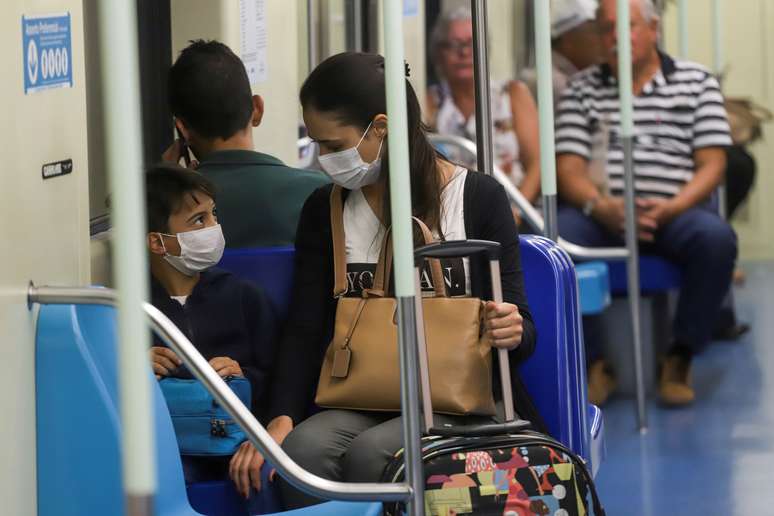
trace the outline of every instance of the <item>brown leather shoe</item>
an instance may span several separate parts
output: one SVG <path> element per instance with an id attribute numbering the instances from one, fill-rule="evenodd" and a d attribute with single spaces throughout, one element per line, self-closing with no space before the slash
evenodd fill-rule
<path id="1" fill-rule="evenodd" d="M 589 402 L 598 406 L 602 406 L 616 389 L 616 381 L 612 372 L 608 364 L 603 359 L 594 361 L 589 367 L 588 372 L 588 394 Z"/>
<path id="2" fill-rule="evenodd" d="M 676 355 L 668 355 L 664 360 L 659 381 L 659 396 L 662 403 L 672 406 L 683 406 L 693 403 L 695 396 L 694 390 L 691 386 L 691 365 L 689 359 Z"/>

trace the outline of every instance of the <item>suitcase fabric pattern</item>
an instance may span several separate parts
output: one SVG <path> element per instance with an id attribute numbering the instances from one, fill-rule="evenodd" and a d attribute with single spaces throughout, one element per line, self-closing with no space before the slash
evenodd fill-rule
<path id="1" fill-rule="evenodd" d="M 570 457 L 546 446 L 524 446 L 520 447 L 499 447 L 486 450 L 460 451 L 425 460 L 426 489 L 425 496 L 426 514 L 437 516 L 447 516 L 467 514 L 485 514 L 509 516 L 553 516 L 586 515 L 586 484 L 576 476 L 575 466 Z"/>
<path id="2" fill-rule="evenodd" d="M 605 516 L 587 469 L 581 460 L 560 443 L 545 435 L 527 430 L 520 434 L 479 437 L 426 437 L 423 441 L 423 458 L 425 482 L 425 511 L 428 516 L 484 515 L 491 516 Z M 383 481 L 402 481 L 404 473 L 403 454 L 401 449 L 385 471 Z M 387 516 L 393 516 L 402 513 L 399 504 L 385 504 Z"/>

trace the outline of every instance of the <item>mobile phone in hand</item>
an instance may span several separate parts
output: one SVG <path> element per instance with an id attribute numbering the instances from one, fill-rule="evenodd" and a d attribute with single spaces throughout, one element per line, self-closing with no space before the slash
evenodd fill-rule
<path id="1" fill-rule="evenodd" d="M 191 163 L 190 150 L 187 141 L 184 137 L 181 132 L 177 126 L 175 127 L 176 132 L 181 143 L 181 154 L 184 161 L 186 167 L 190 167 Z"/>

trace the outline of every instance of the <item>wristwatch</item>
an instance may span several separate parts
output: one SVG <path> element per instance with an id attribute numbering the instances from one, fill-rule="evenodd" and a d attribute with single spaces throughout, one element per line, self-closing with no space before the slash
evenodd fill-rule
<path id="1" fill-rule="evenodd" d="M 585 216 L 590 217 L 594 209 L 598 203 L 601 198 L 599 195 L 589 199 L 583 204 L 582 208 L 582 212 Z"/>

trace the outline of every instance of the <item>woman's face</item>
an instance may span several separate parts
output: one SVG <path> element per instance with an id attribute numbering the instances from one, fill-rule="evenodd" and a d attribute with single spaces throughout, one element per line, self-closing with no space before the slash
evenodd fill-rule
<path id="1" fill-rule="evenodd" d="M 380 114 L 376 116 L 366 134 L 366 129 L 355 125 L 345 125 L 334 113 L 318 111 L 312 107 L 305 107 L 303 111 L 303 118 L 310 138 L 319 144 L 320 155 L 343 151 L 358 146 L 358 151 L 364 162 L 370 163 L 377 159 L 381 143 L 386 133 L 387 115 Z"/>
<path id="2" fill-rule="evenodd" d="M 446 40 L 441 43 L 439 56 L 442 73 L 450 82 L 463 81 L 469 81 L 474 79 L 473 51 L 473 32 L 471 20 L 455 20 L 449 23 Z"/>

